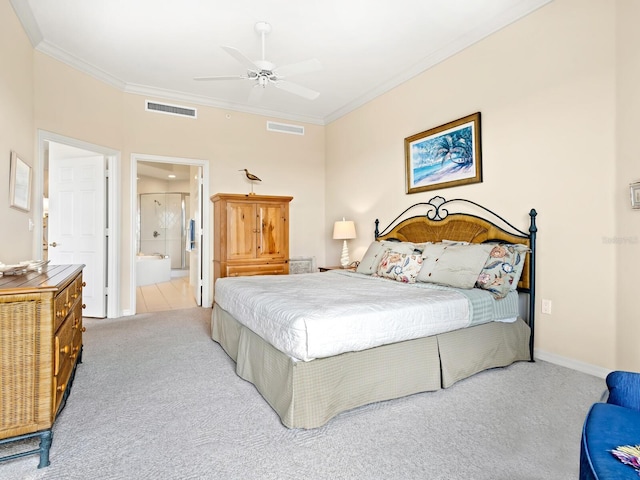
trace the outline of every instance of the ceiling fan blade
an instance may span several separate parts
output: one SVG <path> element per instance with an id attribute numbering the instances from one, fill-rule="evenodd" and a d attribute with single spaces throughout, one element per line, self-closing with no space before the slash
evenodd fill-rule
<path id="1" fill-rule="evenodd" d="M 237 80 L 248 79 L 249 77 L 245 75 L 231 75 L 229 76 L 216 76 L 198 77 L 194 77 L 194 80 L 199 81 L 220 80 Z"/>
<path id="2" fill-rule="evenodd" d="M 275 87 L 305 98 L 311 100 L 315 100 L 321 94 L 318 92 L 294 83 L 282 80 L 272 82 Z"/>
<path id="3" fill-rule="evenodd" d="M 224 46 L 220 46 L 224 50 L 235 59 L 240 63 L 250 70 L 261 70 L 255 63 L 234 47 Z"/>
<path id="4" fill-rule="evenodd" d="M 316 59 L 312 59 L 304 61 L 279 67 L 275 69 L 274 73 L 279 77 L 286 77 L 299 74 L 314 72 L 322 69 L 322 65 L 320 61 Z"/>

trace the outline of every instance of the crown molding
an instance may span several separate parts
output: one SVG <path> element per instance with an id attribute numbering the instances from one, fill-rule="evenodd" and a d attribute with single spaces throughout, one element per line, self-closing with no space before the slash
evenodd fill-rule
<path id="1" fill-rule="evenodd" d="M 45 40 L 38 45 L 37 50 L 68 65 L 77 70 L 87 74 L 101 81 L 118 89 L 123 90 L 126 85 L 124 81 L 108 73 L 103 70 L 88 63 Z"/>
<path id="2" fill-rule="evenodd" d="M 12 7 L 32 45 L 35 48 L 43 41 L 43 36 L 37 23 L 27 0 L 10 0 Z"/>

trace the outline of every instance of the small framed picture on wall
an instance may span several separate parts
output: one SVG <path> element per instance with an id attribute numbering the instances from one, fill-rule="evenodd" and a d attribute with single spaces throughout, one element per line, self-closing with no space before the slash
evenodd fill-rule
<path id="1" fill-rule="evenodd" d="M 10 184 L 9 188 L 10 198 L 10 207 L 26 212 L 30 212 L 31 190 L 31 168 L 15 151 L 11 151 L 10 162 Z"/>
<path id="2" fill-rule="evenodd" d="M 632 208 L 636 209 L 640 209 L 640 182 L 630 184 L 630 188 L 631 204 Z"/>

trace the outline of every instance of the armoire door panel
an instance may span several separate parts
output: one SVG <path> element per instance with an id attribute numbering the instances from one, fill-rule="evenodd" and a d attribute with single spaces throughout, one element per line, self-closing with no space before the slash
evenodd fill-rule
<path id="1" fill-rule="evenodd" d="M 255 258 L 256 250 L 256 220 L 255 206 L 251 204 L 235 203 L 229 202 L 227 209 L 227 223 L 228 227 L 227 238 L 228 260 L 239 260 Z"/>
<path id="2" fill-rule="evenodd" d="M 257 258 L 284 258 L 285 240 L 285 231 L 287 228 L 285 207 L 283 205 L 259 204 L 257 206 L 259 213 L 259 230 Z"/>

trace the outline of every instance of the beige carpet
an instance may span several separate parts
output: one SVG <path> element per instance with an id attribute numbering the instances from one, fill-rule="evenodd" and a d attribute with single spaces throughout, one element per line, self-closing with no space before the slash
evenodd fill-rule
<path id="1" fill-rule="evenodd" d="M 50 467 L 37 470 L 37 455 L 0 464 L 0 479 L 243 479 L 321 479 L 572 480 L 578 477 L 579 445 L 582 423 L 589 406 L 601 397 L 605 381 L 545 362 L 520 363 L 476 375 L 448 389 L 362 407 L 339 415 L 322 428 L 307 431 L 286 429 L 253 386 L 235 376 L 233 363 L 209 335 L 209 309 L 194 308 L 109 320 L 86 320 L 84 363 L 79 366 L 68 403 L 54 427 Z M 0 456 L 10 450 L 0 446 Z"/>

